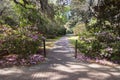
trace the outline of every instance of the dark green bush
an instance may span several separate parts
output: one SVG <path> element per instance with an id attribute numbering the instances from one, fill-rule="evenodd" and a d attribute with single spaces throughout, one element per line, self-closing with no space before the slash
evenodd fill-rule
<path id="1" fill-rule="evenodd" d="M 57 32 L 57 35 L 65 35 L 66 33 L 66 28 L 62 27 L 60 27 Z"/>

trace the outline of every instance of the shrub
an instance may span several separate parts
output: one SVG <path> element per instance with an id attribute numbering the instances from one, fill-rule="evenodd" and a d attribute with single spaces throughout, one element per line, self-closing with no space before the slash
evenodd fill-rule
<path id="1" fill-rule="evenodd" d="M 61 27 L 59 28 L 58 29 L 57 33 L 58 37 L 60 35 L 65 35 L 66 33 L 66 28 L 62 27 Z"/>
<path id="2" fill-rule="evenodd" d="M 74 36 L 75 35 L 77 35 L 81 34 L 86 31 L 85 24 L 83 23 L 77 23 L 73 29 Z"/>
<path id="3" fill-rule="evenodd" d="M 78 44 L 80 48 L 79 49 L 80 51 L 88 56 L 94 57 L 105 58 L 109 60 L 114 60 L 119 61 L 120 59 L 120 48 L 119 50 L 120 46 L 120 39 L 119 34 L 115 33 L 114 30 L 108 29 L 110 28 L 105 28 L 105 29 L 100 27 L 100 26 L 104 27 L 102 26 L 106 27 L 107 26 L 99 23 L 101 22 L 92 21 L 94 22 L 90 22 L 88 26 L 86 26 L 87 30 L 85 31 L 83 31 L 79 32 L 79 37 L 80 37 L 79 41 L 80 41 Z M 114 27 L 111 25 L 109 25 L 109 27 Z"/>
<path id="4" fill-rule="evenodd" d="M 9 52 L 7 53 L 22 54 L 26 55 L 29 54 L 33 54 L 37 52 L 39 48 L 39 46 L 41 43 L 40 37 L 41 35 L 34 32 L 36 31 L 33 31 L 33 32 L 26 28 L 27 29 L 23 28 L 19 28 L 16 30 L 11 30 L 11 34 L 10 32 L 7 33 L 5 37 L 3 37 L 4 41 L 2 44 L 1 49 L 2 50 L 6 50 Z"/>

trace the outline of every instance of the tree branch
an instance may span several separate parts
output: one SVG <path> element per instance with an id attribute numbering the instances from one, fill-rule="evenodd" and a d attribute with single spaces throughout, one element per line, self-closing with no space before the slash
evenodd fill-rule
<path id="1" fill-rule="evenodd" d="M 6 8 L 5 6 L 0 12 L 0 16 L 2 16 L 3 12 L 7 9 Z"/>

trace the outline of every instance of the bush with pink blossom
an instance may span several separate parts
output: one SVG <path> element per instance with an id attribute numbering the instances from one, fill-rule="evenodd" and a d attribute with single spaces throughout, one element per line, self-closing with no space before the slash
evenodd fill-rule
<path id="1" fill-rule="evenodd" d="M 29 28 L 25 27 L 26 28 L 18 28 L 15 30 L 14 31 L 11 27 L 10 30 L 11 31 L 7 31 L 9 30 L 9 27 L 6 31 L 5 29 L 2 34 L 3 34 L 2 41 L 2 43 L 0 43 L 1 44 L 0 47 L 1 50 L 5 50 L 9 53 L 12 54 L 10 53 L 15 54 L 25 54 L 23 55 L 31 54 L 35 54 L 39 49 L 39 47 L 41 43 L 41 34 L 38 34 L 37 31 L 31 30 Z"/>

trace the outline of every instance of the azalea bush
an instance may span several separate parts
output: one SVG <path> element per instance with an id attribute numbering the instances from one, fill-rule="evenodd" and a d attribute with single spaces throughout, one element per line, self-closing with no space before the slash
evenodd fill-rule
<path id="1" fill-rule="evenodd" d="M 120 45 L 120 41 L 117 39 L 113 40 L 115 39 L 108 38 L 108 36 L 104 37 L 102 37 L 106 35 L 102 35 L 101 39 L 100 37 L 100 33 L 99 36 L 93 36 L 95 37 L 91 36 L 92 37 L 89 36 L 88 38 L 87 34 L 85 38 L 84 36 L 86 35 L 80 36 L 79 34 L 80 39 L 79 37 L 78 46 L 78 48 L 80 51 L 81 52 L 87 56 L 93 58 L 97 58 L 111 60 L 115 62 L 119 62 L 120 58 L 119 55 L 120 57 L 120 50 L 119 49 Z"/>
<path id="2" fill-rule="evenodd" d="M 115 31 L 110 29 L 109 30 L 108 25 L 109 27 L 113 27 L 113 26 L 109 24 L 109 26 L 108 23 L 108 22 L 104 24 L 104 25 L 99 22 L 95 21 L 95 19 L 93 20 L 91 20 L 87 26 L 86 25 L 87 31 L 85 31 L 79 34 L 79 40 L 78 44 L 79 50 L 87 56 L 100 58 L 110 60 L 119 62 L 120 58 L 119 55 L 120 57 L 120 49 L 119 51 L 120 45 L 120 38 L 118 33 L 116 32 L 118 31 L 114 32 Z M 100 27 L 103 26 L 105 27 Z"/>
<path id="3" fill-rule="evenodd" d="M 7 35 L 2 37 L 3 39 L 3 41 L 1 45 L 1 50 L 5 50 L 9 53 L 12 54 L 10 53 L 15 54 L 22 54 L 26 55 L 29 54 L 33 54 L 37 52 L 41 43 L 41 34 L 37 33 L 35 32 L 37 31 L 33 31 L 29 30 L 29 27 L 24 27 L 26 28 L 22 27 L 24 28 L 18 28 L 15 30 L 14 31 L 11 27 L 9 33 L 7 30 L 9 29 L 3 31 L 5 32 L 2 34 Z"/>

